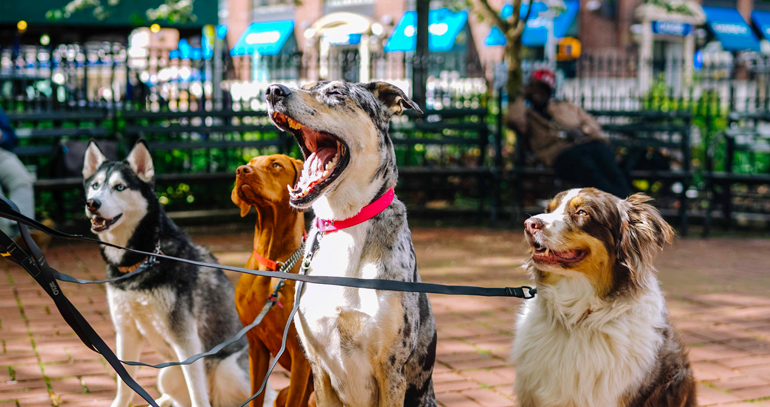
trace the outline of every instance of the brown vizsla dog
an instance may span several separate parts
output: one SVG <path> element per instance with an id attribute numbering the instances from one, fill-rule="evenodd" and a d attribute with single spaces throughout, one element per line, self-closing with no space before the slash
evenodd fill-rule
<path id="1" fill-rule="evenodd" d="M 267 270 L 277 269 L 275 262 L 284 262 L 301 246 L 304 230 L 304 216 L 290 207 L 287 185 L 294 185 L 302 170 L 303 162 L 284 155 L 256 156 L 249 163 L 238 167 L 235 186 L 232 192 L 232 201 L 240 207 L 242 217 L 248 213 L 251 206 L 256 207 L 257 217 L 253 247 L 254 251 L 245 267 L 250 269 Z M 292 324 L 288 333 L 286 350 L 278 362 L 291 373 L 289 387 L 280 392 L 275 402 L 276 407 L 306 407 L 313 390 L 313 380 L 310 366 L 305 357 L 292 321 L 287 322 L 294 300 L 295 286 L 294 281 L 287 280 L 279 294 L 279 302 L 265 316 L 262 322 L 248 333 L 252 393 L 257 393 L 267 371 L 271 354 L 276 355 L 280 349 L 285 324 Z M 236 307 L 244 325 L 252 323 L 262 309 L 277 284 L 278 279 L 242 274 L 235 292 Z M 251 407 L 261 407 L 264 399 L 264 393 L 251 402 Z M 290 272 L 297 273 L 301 262 L 301 258 Z"/>

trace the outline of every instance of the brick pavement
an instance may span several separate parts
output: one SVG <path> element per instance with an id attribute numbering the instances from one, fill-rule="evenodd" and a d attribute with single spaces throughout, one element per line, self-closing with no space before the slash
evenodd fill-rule
<path id="1" fill-rule="evenodd" d="M 770 240 L 693 240 L 678 241 L 658 258 L 660 277 L 667 295 L 673 322 L 691 348 L 690 353 L 698 382 L 699 404 L 703 406 L 770 406 L 770 297 Z M 52 302 L 24 271 L 7 261 L 0 263 L 0 340 L 0 407 L 55 406 L 108 406 L 115 392 L 115 377 L 100 357 L 83 346 L 58 314 Z M 512 390 L 515 371 L 507 361 L 511 346 L 514 315 L 520 300 L 461 297 L 431 296 L 439 331 L 438 354 L 434 377 L 438 401 L 443 406 L 516 406 Z M 474 229 L 420 228 L 413 231 L 421 274 L 426 282 L 496 286 L 525 284 L 528 280 L 520 266 L 526 253 L 520 233 Z M 46 256 L 54 267 L 80 278 L 98 279 L 104 276 L 103 263 L 95 247 L 84 245 L 60 246 L 50 248 Z M 114 347 L 114 337 L 103 286 L 65 286 L 64 291 L 99 333 Z M 223 264 L 244 265 L 250 250 L 251 235 L 246 234 L 196 236 L 194 240 L 211 248 Z M 156 397 L 155 370 L 140 368 L 137 380 Z M 288 385 L 287 373 L 279 370 L 272 380 L 275 388 Z M 161 360 L 147 347 L 141 360 L 156 363 Z"/>

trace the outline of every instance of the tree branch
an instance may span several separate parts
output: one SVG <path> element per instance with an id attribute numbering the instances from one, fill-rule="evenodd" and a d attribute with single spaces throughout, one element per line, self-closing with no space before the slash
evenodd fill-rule
<path id="1" fill-rule="evenodd" d="M 507 33 L 512 27 L 507 21 L 500 16 L 499 12 L 495 11 L 490 5 L 488 0 L 473 0 L 477 5 L 477 9 L 480 14 L 486 19 L 493 22 L 503 33 Z"/>
<path id="2" fill-rule="evenodd" d="M 517 37 L 522 36 L 528 20 L 532 12 L 533 6 L 534 1 L 530 1 L 528 6 L 527 11 L 523 19 L 521 19 L 516 23 L 518 23 L 514 29 L 513 35 Z"/>
<path id="3" fill-rule="evenodd" d="M 511 15 L 508 20 L 512 30 L 514 30 L 518 25 L 520 18 L 520 9 L 522 4 L 522 0 L 513 0 L 512 4 L 513 10 Z M 512 32 L 505 34 L 513 34 Z"/>

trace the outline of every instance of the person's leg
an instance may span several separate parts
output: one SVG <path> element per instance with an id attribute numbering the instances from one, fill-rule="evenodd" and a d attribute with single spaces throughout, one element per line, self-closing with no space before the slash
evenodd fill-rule
<path id="1" fill-rule="evenodd" d="M 605 174 L 590 150 L 590 146 L 584 144 L 576 146 L 560 154 L 554 162 L 554 169 L 558 177 L 577 184 L 582 187 L 593 187 L 617 196 L 623 192 L 617 190 L 614 184 Z"/>
<path id="2" fill-rule="evenodd" d="M 4 218 L 0 218 L 0 231 L 7 235 L 11 238 L 13 238 L 18 235 L 19 232 L 15 222 L 9 220 Z M 5 196 L 1 182 L 0 184 L 0 196 Z"/>
<path id="3" fill-rule="evenodd" d="M 15 154 L 2 149 L 0 149 L 0 185 L 8 198 L 18 206 L 22 214 L 34 219 L 34 192 L 33 188 L 34 178 L 27 170 Z M 12 237 L 19 233 L 15 223 L 4 219 L 0 219 L 0 228 L 7 234 Z"/>
<path id="4" fill-rule="evenodd" d="M 590 152 L 598 166 L 604 175 L 613 185 L 613 194 L 623 199 L 629 196 L 631 192 L 629 186 L 626 176 L 616 162 L 614 154 L 608 145 L 600 141 L 594 141 L 586 144 L 586 149 Z"/>

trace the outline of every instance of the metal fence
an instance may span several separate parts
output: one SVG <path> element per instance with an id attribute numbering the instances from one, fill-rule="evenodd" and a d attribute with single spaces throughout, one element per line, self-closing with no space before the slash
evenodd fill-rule
<path id="1" fill-rule="evenodd" d="M 219 58 L 201 53 L 182 55 L 175 49 L 130 49 L 120 43 L 98 43 L 63 45 L 54 48 L 40 46 L 0 47 L 0 106 L 9 111 L 49 111 L 101 106 L 119 109 L 174 110 L 263 109 L 264 92 L 269 84 L 278 82 L 295 86 L 320 80 L 345 80 L 351 82 L 382 80 L 393 82 L 411 93 L 411 74 L 414 64 L 425 64 L 429 72 L 427 109 L 479 107 L 487 88 L 484 68 L 478 60 L 464 58 L 458 53 L 434 54 L 422 62 L 404 53 L 371 54 L 364 58 L 357 52 L 340 52 L 323 57 L 315 53 L 268 56 L 249 55 L 239 56 L 223 55 Z"/>
<path id="2" fill-rule="evenodd" d="M 0 47 L 0 105 L 8 112 L 80 111 L 97 107 L 110 111 L 112 132 L 121 132 L 121 111 L 264 111 L 264 92 L 270 84 L 276 82 L 297 86 L 320 79 L 358 81 L 363 79 L 390 81 L 410 92 L 412 87 L 410 75 L 414 64 L 420 63 L 404 53 L 384 54 L 373 53 L 364 58 L 358 53 L 343 52 L 322 58 L 314 52 L 268 57 L 224 55 L 220 58 L 206 58 L 203 54 L 182 56 L 169 49 L 148 49 L 138 53 L 115 42 L 51 47 Z M 578 59 L 551 65 L 544 61 L 524 61 L 525 76 L 539 66 L 554 66 L 558 72 L 557 97 L 569 100 L 589 110 L 633 111 L 640 110 L 688 111 L 693 114 L 693 167 L 697 175 L 709 169 L 711 157 L 719 160 L 719 147 L 715 136 L 727 126 L 727 113 L 733 111 L 752 112 L 770 110 L 770 58 L 754 55 L 732 59 L 704 57 L 696 66 L 684 60 L 668 59 L 640 62 L 634 54 L 614 55 L 585 54 Z M 505 71 L 497 63 L 463 59 L 454 54 L 432 54 L 426 62 L 431 76 L 427 85 L 427 109 L 462 109 L 489 108 L 492 115 L 503 113 L 494 99 L 505 98 L 492 84 L 502 83 L 495 75 Z M 768 159 L 760 153 L 746 160 L 761 169 Z M 463 151 L 459 155 L 493 155 L 493 151 Z M 501 121 L 489 115 L 490 124 Z M 705 183 L 698 186 L 705 197 Z M 494 162 L 503 163 L 502 156 Z"/>

